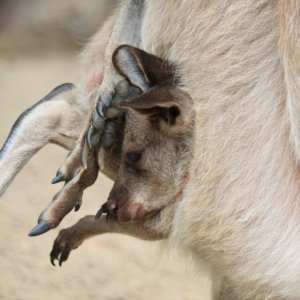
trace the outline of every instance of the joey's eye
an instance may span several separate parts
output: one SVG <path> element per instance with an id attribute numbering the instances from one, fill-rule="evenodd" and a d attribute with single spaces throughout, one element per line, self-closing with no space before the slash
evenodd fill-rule
<path id="1" fill-rule="evenodd" d="M 127 160 L 131 163 L 135 163 L 139 161 L 140 160 L 142 156 L 142 152 L 128 152 L 126 155 Z"/>

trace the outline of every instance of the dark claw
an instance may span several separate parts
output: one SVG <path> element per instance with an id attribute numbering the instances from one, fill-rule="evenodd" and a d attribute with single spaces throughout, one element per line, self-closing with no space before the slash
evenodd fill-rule
<path id="1" fill-rule="evenodd" d="M 30 237 L 40 235 L 48 231 L 52 228 L 49 224 L 45 223 L 41 223 L 43 222 L 40 223 L 33 228 L 28 234 Z"/>
<path id="2" fill-rule="evenodd" d="M 51 182 L 53 184 L 60 183 L 58 182 L 65 181 L 65 177 L 63 173 L 59 172 L 58 171 L 56 175 Z"/>
<path id="3" fill-rule="evenodd" d="M 55 260 L 58 260 L 59 255 L 60 251 L 60 249 L 59 244 L 57 240 L 55 240 L 52 250 L 50 254 L 50 260 L 52 265 L 55 266 L 56 266 L 55 264 Z"/>
<path id="4" fill-rule="evenodd" d="M 59 266 L 62 266 L 62 263 L 67 260 L 71 251 L 70 247 L 68 245 L 64 245 L 62 248 L 58 240 L 55 240 L 52 251 L 51 250 L 50 256 L 50 260 L 52 265 L 55 266 L 55 260 L 58 260 Z"/>
<path id="5" fill-rule="evenodd" d="M 52 254 L 53 251 L 53 249 L 50 255 L 50 260 L 52 265 L 55 266 L 57 266 L 55 264 L 55 260 L 59 259 L 58 258 L 58 256 L 56 256 L 53 252 Z"/>
<path id="6" fill-rule="evenodd" d="M 104 112 L 104 107 L 102 102 L 100 101 L 98 101 L 96 107 L 97 114 L 102 118 L 105 119 L 105 116 L 103 110 Z"/>
<path id="7" fill-rule="evenodd" d="M 97 130 L 97 129 L 92 126 L 91 125 L 86 136 L 86 141 L 88 145 L 89 148 L 95 147 L 99 144 L 100 140 L 100 136 Z"/>
<path id="8" fill-rule="evenodd" d="M 81 205 L 81 203 L 77 203 L 75 206 L 74 211 L 76 212 L 80 209 Z"/>
<path id="9" fill-rule="evenodd" d="M 96 220 L 100 218 L 102 214 L 107 214 L 109 213 L 107 205 L 107 203 L 104 203 L 98 211 L 95 216 L 95 218 Z"/>
<path id="10" fill-rule="evenodd" d="M 68 259 L 70 252 L 70 248 L 67 246 L 65 246 L 62 251 L 59 259 L 59 266 L 62 266 L 62 263 Z"/>
<path id="11" fill-rule="evenodd" d="M 55 263 L 55 258 L 51 257 L 50 259 L 51 263 L 54 267 L 56 266 Z"/>

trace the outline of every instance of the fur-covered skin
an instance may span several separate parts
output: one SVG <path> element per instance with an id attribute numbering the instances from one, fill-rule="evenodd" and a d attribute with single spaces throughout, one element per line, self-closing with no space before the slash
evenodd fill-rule
<path id="1" fill-rule="evenodd" d="M 191 167 L 191 176 L 173 221 L 171 238 L 211 264 L 218 272 L 222 272 L 227 283 L 226 291 L 230 293 L 230 286 L 235 289 L 237 299 L 298 299 L 300 295 L 300 261 L 298 255 L 300 248 L 299 234 L 300 190 L 299 170 L 295 153 L 290 141 L 290 127 L 296 126 L 287 111 L 287 95 L 291 92 L 288 84 L 293 84 L 293 95 L 299 100 L 299 74 L 295 70 L 295 66 L 299 66 L 299 44 L 294 48 L 290 39 L 284 52 L 293 67 L 294 73 L 283 63 L 278 45 L 283 24 L 278 22 L 278 12 L 284 10 L 288 15 L 285 20 L 288 35 L 280 41 L 300 35 L 297 26 L 300 14 L 298 2 L 252 1 L 186 1 L 170 2 L 151 1 L 144 20 L 143 47 L 180 64 L 183 83 L 194 101 L 194 108 L 196 112 L 194 149 L 195 155 Z M 295 107 L 291 102 L 290 110 L 294 112 Z M 159 39 L 163 44 L 152 44 Z M 223 299 L 230 299 L 229 295 L 224 295 Z M 155 22 L 160 25 L 150 27 Z M 291 77 L 293 82 L 286 81 Z M 292 131 L 292 138 L 296 138 Z"/>
<path id="2" fill-rule="evenodd" d="M 118 48 L 113 57 L 114 64 L 117 70 L 127 78 L 135 86 L 137 82 L 143 86 L 149 86 L 148 91 L 131 101 L 125 100 L 120 103 L 121 107 L 127 109 L 122 147 L 121 162 L 116 180 L 109 197 L 107 206 L 111 214 L 116 216 L 120 222 L 133 221 L 142 221 L 153 216 L 165 207 L 170 205 L 175 198 L 180 198 L 182 186 L 188 176 L 188 166 L 192 156 L 191 149 L 191 144 L 193 132 L 193 112 L 192 101 L 188 94 L 177 87 L 172 66 L 168 62 L 134 47 L 125 45 Z"/>
<path id="3" fill-rule="evenodd" d="M 142 45 L 145 50 L 175 62 L 179 67 L 179 72 L 186 91 L 192 96 L 196 113 L 194 147 L 195 154 L 191 163 L 189 182 L 183 190 L 182 199 L 172 219 L 170 240 L 187 250 L 211 266 L 212 273 L 218 274 L 223 282 L 219 299 L 298 299 L 300 295 L 300 262 L 299 258 L 300 210 L 300 181 L 297 163 L 297 148 L 292 146 L 290 139 L 296 144 L 297 140 L 296 112 L 299 95 L 298 71 L 296 67 L 299 63 L 297 36 L 298 36 L 299 5 L 297 1 L 210 1 L 162 1 L 154 0 L 148 2 L 142 33 Z M 289 100 L 292 94 L 295 101 Z"/>
<path id="4" fill-rule="evenodd" d="M 74 149 L 83 127 L 87 123 L 90 112 L 93 107 L 94 95 L 103 78 L 104 53 L 117 15 L 117 10 L 107 21 L 99 33 L 95 35 L 80 56 L 80 72 L 78 80 L 75 85 L 69 84 L 57 87 L 43 99 L 21 114 L 11 131 L 4 145 L 0 151 L 0 197 L 2 196 L 16 175 L 36 152 L 49 143 L 53 143 L 70 150 Z M 113 173 L 110 169 L 107 163 L 108 170 L 103 170 L 109 177 Z M 65 172 L 66 177 L 69 175 L 62 165 L 61 171 Z"/>
<path id="5" fill-rule="evenodd" d="M 87 216 L 69 229 L 63 230 L 55 241 L 51 255 L 52 264 L 58 259 L 60 265 L 67 259 L 71 250 L 76 248 L 86 239 L 97 234 L 108 232 L 117 232 L 130 234 L 146 240 L 154 240 L 167 238 L 170 232 L 170 228 L 175 209 L 182 197 L 182 189 L 188 181 L 189 175 L 189 164 L 193 155 L 192 150 L 194 113 L 192 100 L 189 95 L 178 87 L 178 81 L 174 77 L 174 70 L 172 65 L 160 58 L 128 45 L 122 45 L 116 50 L 113 56 L 114 65 L 118 71 L 134 85 L 148 86 L 149 90 L 132 100 L 125 99 L 119 103 L 119 108 L 127 111 L 125 115 L 124 136 L 119 170 L 107 202 L 99 211 L 108 213 L 107 217 L 102 215 L 99 221 L 95 221 L 95 217 Z"/>
<path id="6" fill-rule="evenodd" d="M 102 146 L 102 137 L 106 122 L 106 115 L 108 108 L 112 105 L 118 84 L 124 79 L 114 68 L 112 62 L 112 56 L 117 47 L 121 44 L 129 44 L 135 46 L 140 45 L 141 39 L 141 30 L 145 6 L 144 0 L 127 0 L 121 7 L 111 33 L 109 41 L 105 50 L 103 74 L 103 79 L 100 85 L 95 91 L 93 96 L 96 109 L 92 111 L 87 123 L 82 127 L 82 131 L 74 149 L 72 150 L 63 167 L 67 170 L 66 174 L 70 174 L 69 178 L 65 177 L 61 167 L 59 171 L 58 176 L 60 180 L 66 183 L 62 189 L 54 196 L 53 200 L 41 214 L 38 219 L 38 224 L 30 231 L 29 236 L 35 236 L 41 234 L 57 226 L 61 221 L 73 208 L 80 207 L 82 196 L 85 189 L 96 181 L 101 162 L 98 164 L 97 155 Z M 146 87 L 142 86 L 141 91 Z"/>
<path id="7" fill-rule="evenodd" d="M 64 84 L 56 88 L 41 100 L 21 114 L 13 126 L 9 135 L 0 152 L 0 198 L 16 175 L 34 154 L 44 146 L 49 143 L 53 143 L 61 146 L 67 149 L 74 147 L 76 139 L 79 134 L 82 121 L 86 112 L 84 109 L 77 109 L 76 102 L 76 98 L 77 92 L 75 87 L 71 84 Z"/>
<path id="8" fill-rule="evenodd" d="M 300 183 L 298 163 L 299 151 L 299 58 L 299 21 L 300 9 L 298 0 L 283 1 L 256 0 L 217 1 L 197 0 L 168 1 L 152 0 L 147 3 L 142 32 L 142 49 L 176 63 L 184 88 L 191 96 L 194 102 L 195 120 L 193 147 L 194 156 L 191 161 L 189 181 L 182 190 L 182 199 L 178 207 L 171 206 L 164 209 L 166 218 L 158 222 L 146 221 L 149 226 L 146 230 L 141 226 L 132 226 L 128 223 L 119 223 L 109 230 L 146 238 L 145 232 L 153 239 L 168 237 L 175 244 L 194 254 L 196 264 L 202 259 L 210 267 L 216 281 L 216 299 L 300 299 L 300 220 Z M 65 231 L 59 237 L 64 236 L 63 244 L 81 235 L 77 228 L 89 228 L 95 234 L 108 231 L 103 224 L 103 230 L 99 229 L 104 217 L 92 222 L 93 217 L 86 217 L 81 224 Z M 105 36 L 96 39 L 87 52 L 93 61 L 97 52 L 92 50 L 94 45 L 106 45 Z M 94 79 L 81 81 L 88 87 L 96 85 L 100 75 L 94 80 L 95 71 L 90 71 L 83 78 Z M 217 290 L 218 285 L 222 285 L 220 295 Z M 163 230 L 164 234 L 155 236 Z"/>

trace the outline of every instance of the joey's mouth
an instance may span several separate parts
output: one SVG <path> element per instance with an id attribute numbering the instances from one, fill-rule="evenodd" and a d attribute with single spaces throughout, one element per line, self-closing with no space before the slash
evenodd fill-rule
<path id="1" fill-rule="evenodd" d="M 142 204 L 136 203 L 126 203 L 120 206 L 116 203 L 109 203 L 109 201 L 101 206 L 95 217 L 96 219 L 100 218 L 102 214 L 105 214 L 107 218 L 112 218 L 122 222 L 130 222 L 128 221 L 138 222 L 145 221 L 152 218 L 156 217 L 161 211 L 164 207 L 157 208 L 147 211 Z"/>
<path id="2" fill-rule="evenodd" d="M 141 222 L 147 220 L 154 217 L 159 211 L 161 209 L 155 208 L 150 210 L 146 210 L 144 205 L 139 203 L 135 203 L 129 202 L 118 206 L 115 208 L 114 206 L 114 213 L 117 217 L 118 220 L 122 222 L 130 222 L 128 221 Z"/>

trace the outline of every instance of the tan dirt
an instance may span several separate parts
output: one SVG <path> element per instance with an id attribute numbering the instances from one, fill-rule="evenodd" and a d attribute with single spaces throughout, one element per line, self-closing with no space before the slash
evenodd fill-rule
<path id="1" fill-rule="evenodd" d="M 66 155 L 66 151 L 54 146 L 48 146 L 37 154 L 23 170 L 0 201 L 0 299 L 11 300 L 39 300 L 44 299 L 55 300 L 70 299 L 137 300 L 200 300 L 209 299 L 209 283 L 205 278 L 201 277 L 177 256 L 163 250 L 163 246 L 156 242 L 145 242 L 129 237 L 113 234 L 96 237 L 86 242 L 71 254 L 69 260 L 61 267 L 52 267 L 49 260 L 49 252 L 59 229 L 69 226 L 85 215 L 94 214 L 105 200 L 111 187 L 111 182 L 103 176 L 85 193 L 83 206 L 78 213 L 70 213 L 58 228 L 42 236 L 31 238 L 27 236 L 28 231 L 35 225 L 40 212 L 44 209 L 60 186 L 51 186 L 50 182 Z M 3 143 L 14 121 L 23 110 L 41 98 L 55 86 L 74 79 L 75 57 L 55 54 L 55 56 L 35 57 L 20 57 L 0 58 L 0 143 Z"/>

